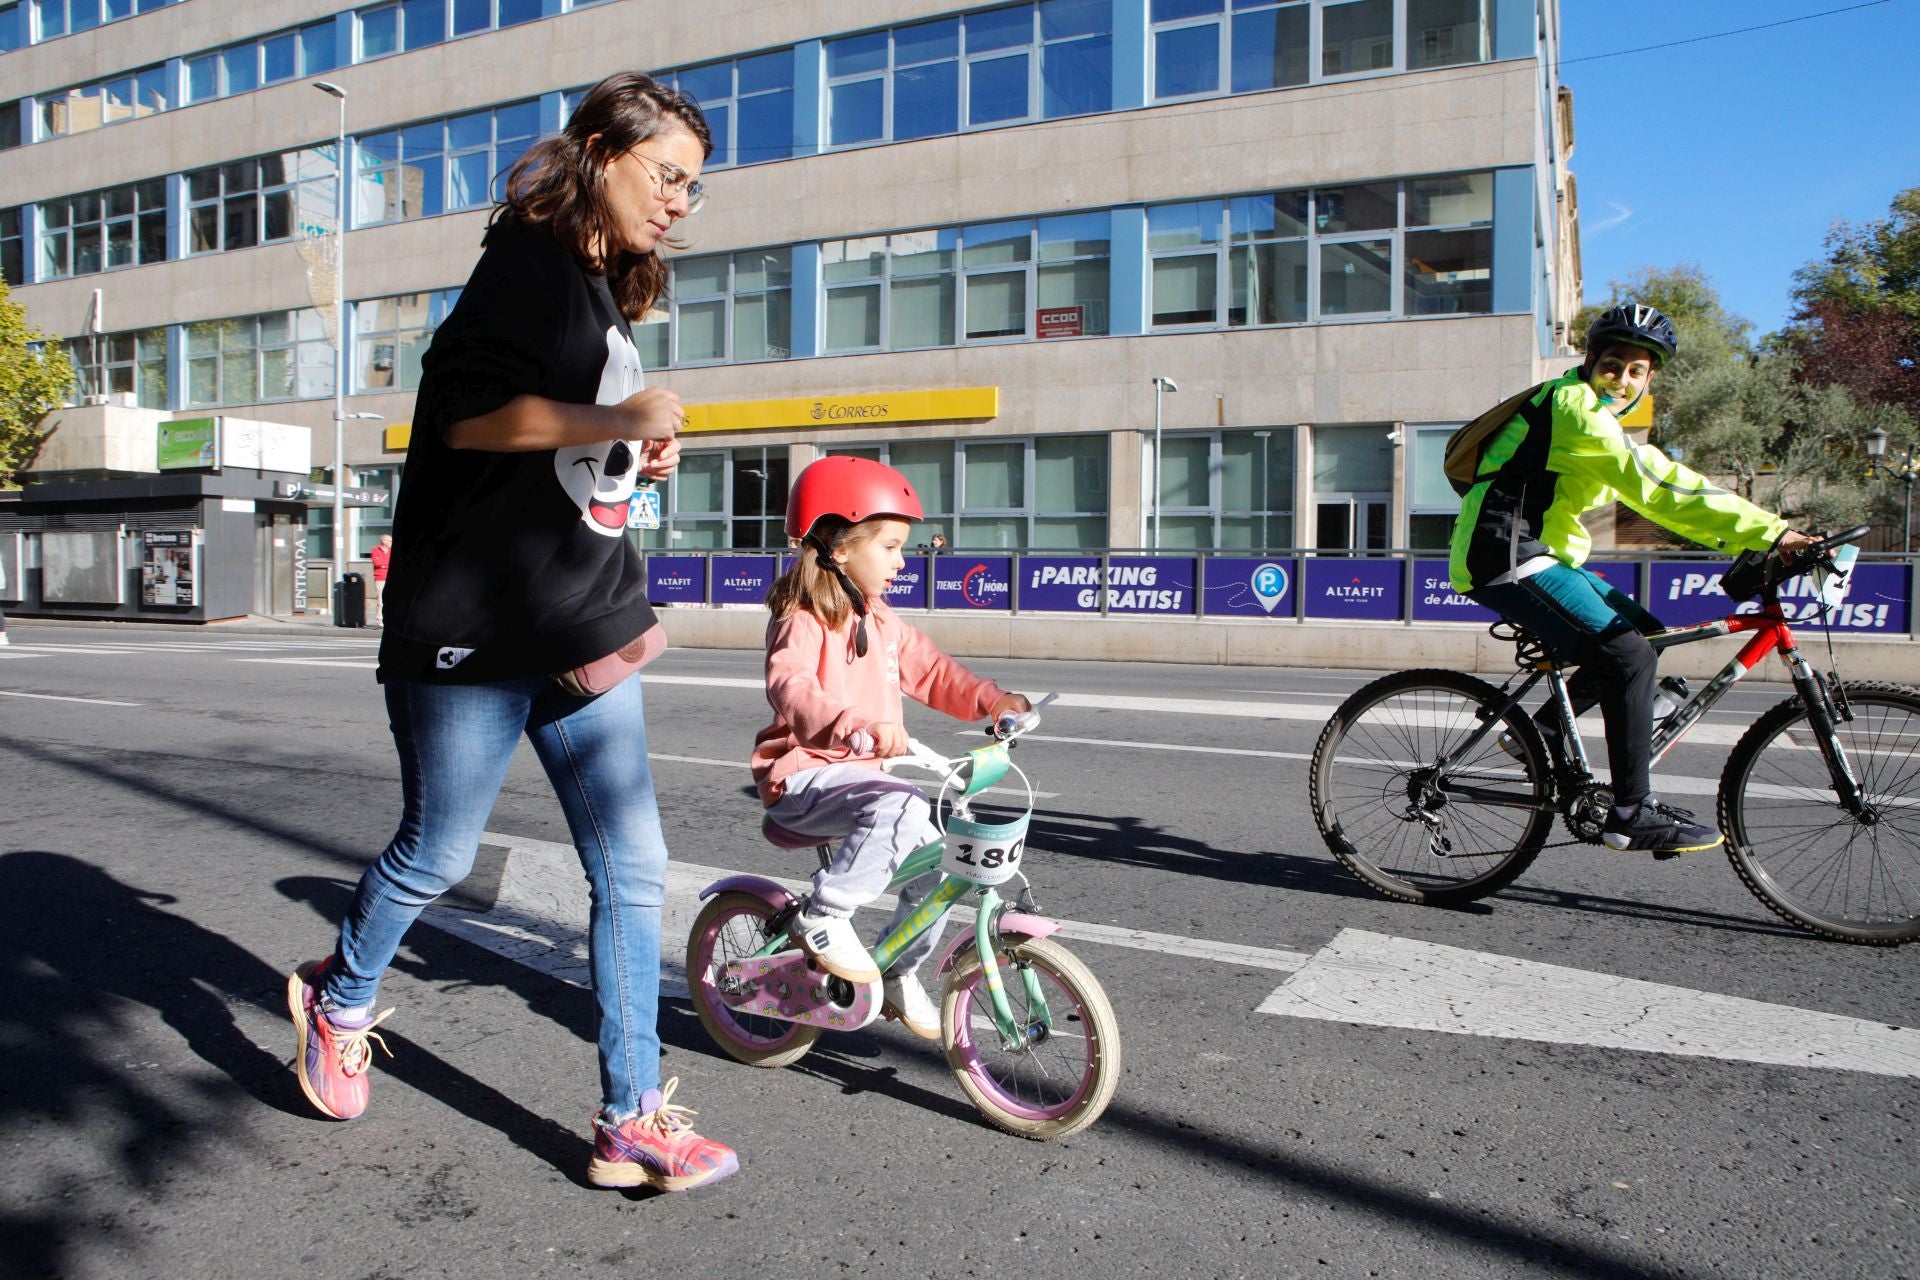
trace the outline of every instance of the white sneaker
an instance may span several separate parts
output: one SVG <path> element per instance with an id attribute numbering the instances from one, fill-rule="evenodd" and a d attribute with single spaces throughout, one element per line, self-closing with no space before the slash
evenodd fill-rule
<path id="1" fill-rule="evenodd" d="M 814 916 L 803 909 L 794 919 L 792 930 L 801 948 L 826 971 L 854 983 L 865 984 L 879 981 L 881 975 L 848 918 L 824 915 Z"/>
<path id="2" fill-rule="evenodd" d="M 8 646 L 11 643 L 7 633 L 0 630 L 0 647 Z"/>
<path id="3" fill-rule="evenodd" d="M 887 974 L 883 984 L 883 1015 L 897 1020 L 912 1033 L 924 1039 L 939 1040 L 942 1034 L 940 1013 L 930 1000 L 923 986 L 914 974 Z"/>

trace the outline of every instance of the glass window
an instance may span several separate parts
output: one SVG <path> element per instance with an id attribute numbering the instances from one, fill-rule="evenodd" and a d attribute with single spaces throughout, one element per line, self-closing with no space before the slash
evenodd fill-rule
<path id="1" fill-rule="evenodd" d="M 1305 84 L 1309 78 L 1309 5 L 1300 3 L 1236 13 L 1230 26 L 1232 55 L 1230 91 L 1240 93 Z"/>
<path id="2" fill-rule="evenodd" d="M 1391 229 L 1397 223 L 1397 183 L 1380 183 L 1317 190 L 1314 194 L 1316 229 L 1322 233 Z"/>
<path id="3" fill-rule="evenodd" d="M 1407 185 L 1407 226 L 1491 225 L 1493 214 L 1493 177 L 1490 171 L 1448 176 L 1411 179 Z"/>
<path id="4" fill-rule="evenodd" d="M 336 23 L 330 19 L 302 27 L 299 32 L 301 74 L 308 75 L 323 73 L 340 65 L 336 45 Z"/>
<path id="5" fill-rule="evenodd" d="M 360 58 L 370 60 L 391 54 L 399 50 L 399 9 L 397 5 L 363 11 L 359 14 L 360 34 Z"/>
<path id="6" fill-rule="evenodd" d="M 251 91 L 259 87 L 259 47 L 252 43 L 228 47 L 220 52 L 221 72 L 222 79 L 221 92 L 224 97 Z"/>
<path id="7" fill-rule="evenodd" d="M 977 126 L 1023 119 L 1029 115 L 1029 58 L 1025 52 L 1009 56 L 974 60 L 969 65 L 969 124 Z"/>
<path id="8" fill-rule="evenodd" d="M 470 34 L 488 29 L 492 24 L 492 0 L 452 0 L 452 35 L 457 36 Z"/>
<path id="9" fill-rule="evenodd" d="M 1154 97 L 1164 99 L 1217 92 L 1220 81 L 1220 30 L 1217 22 L 1157 30 L 1154 39 Z"/>
<path id="10" fill-rule="evenodd" d="M 1040 0 L 1039 13 L 1042 41 L 1041 63 L 1042 115 L 1048 119 L 1112 110 L 1112 0 Z"/>
<path id="11" fill-rule="evenodd" d="M 1408 63 L 1411 70 L 1483 61 L 1490 57 L 1492 34 L 1485 0 L 1407 0 L 1407 35 L 1409 46 Z"/>
<path id="12" fill-rule="evenodd" d="M 432 46 L 446 40 L 447 26 L 445 0 L 403 0 L 401 28 L 405 47 L 409 50 Z"/>
<path id="13" fill-rule="evenodd" d="M 297 37 L 292 31 L 261 41 L 262 67 L 262 81 L 269 84 L 292 78 L 298 74 Z"/>
<path id="14" fill-rule="evenodd" d="M 959 93 L 959 68 L 957 60 L 951 60 L 901 69 L 894 76 L 893 137 L 896 142 L 958 132 Z"/>
<path id="15" fill-rule="evenodd" d="M 1345 3 L 1327 5 L 1321 9 L 1322 29 L 1322 75 L 1335 76 L 1391 69 L 1394 64 L 1393 31 L 1393 0 L 1349 0 Z"/>
<path id="16" fill-rule="evenodd" d="M 352 305 L 356 334 L 353 390 L 360 392 L 387 390 L 418 390 L 422 375 L 422 360 L 438 327 L 458 300 L 459 289 L 365 300 Z M 326 381 L 326 393 L 332 390 L 330 376 Z M 314 394 L 303 387 L 304 394 Z"/>
<path id="17" fill-rule="evenodd" d="M 1320 256 L 1320 311 L 1322 315 L 1352 315 L 1388 312 L 1392 304 L 1391 273 L 1392 241 L 1385 239 L 1323 243 Z"/>
<path id="18" fill-rule="evenodd" d="M 879 140 L 884 136 L 883 106 L 885 85 L 883 80 L 875 78 L 831 86 L 829 101 L 829 141 L 832 146 Z"/>
<path id="19" fill-rule="evenodd" d="M 1490 229 L 1465 230 L 1408 232 L 1405 243 L 1406 267 L 1404 313 L 1410 316 L 1440 314 L 1491 312 L 1493 235 Z"/>

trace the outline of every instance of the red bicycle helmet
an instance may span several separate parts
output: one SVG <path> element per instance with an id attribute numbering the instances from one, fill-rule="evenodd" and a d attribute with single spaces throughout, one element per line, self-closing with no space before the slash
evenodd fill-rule
<path id="1" fill-rule="evenodd" d="M 809 464 L 794 482 L 787 504 L 785 531 L 790 538 L 804 538 L 823 516 L 836 515 L 854 524 L 881 515 L 912 521 L 924 519 L 922 507 L 910 482 L 900 472 L 877 461 L 855 456 L 828 456 Z"/>

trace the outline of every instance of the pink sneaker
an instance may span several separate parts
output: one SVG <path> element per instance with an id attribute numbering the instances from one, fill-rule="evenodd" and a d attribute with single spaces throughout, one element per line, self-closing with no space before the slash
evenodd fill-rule
<path id="1" fill-rule="evenodd" d="M 389 1009 L 361 1024 L 335 1022 L 320 1005 L 320 993 L 331 957 L 302 965 L 288 978 L 288 1003 L 297 1033 L 296 1072 L 305 1097 L 326 1117 L 345 1120 L 355 1118 L 366 1109 L 369 1093 L 370 1042 L 377 1042 L 390 1057 L 391 1052 L 373 1028 L 393 1011 Z"/>
<path id="2" fill-rule="evenodd" d="M 717 1181 L 738 1171 L 737 1153 L 720 1143 L 697 1135 L 690 1125 L 691 1109 L 668 1103 L 678 1084 L 677 1076 L 667 1082 L 663 1090 L 648 1090 L 643 1096 L 641 1114 L 614 1126 L 595 1116 L 595 1153 L 588 1170 L 588 1180 L 596 1186 L 610 1188 L 649 1186 L 665 1191 L 687 1190 Z"/>

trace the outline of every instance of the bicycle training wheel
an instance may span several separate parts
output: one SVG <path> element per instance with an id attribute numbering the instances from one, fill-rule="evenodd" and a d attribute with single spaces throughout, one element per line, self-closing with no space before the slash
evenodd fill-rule
<path id="1" fill-rule="evenodd" d="M 1835 940 L 1892 946 L 1920 937 L 1920 690 L 1887 683 L 1847 683 L 1843 687 L 1855 719 L 1835 726 L 1836 736 L 1861 787 L 1866 811 L 1858 816 L 1843 808 L 1830 783 L 1826 762 L 1802 701 L 1796 697 L 1770 710 L 1747 731 L 1730 756 L 1720 789 L 1718 815 L 1733 866 L 1750 889 L 1775 912 L 1796 925 Z"/>
<path id="2" fill-rule="evenodd" d="M 1045 1141 L 1068 1136 L 1094 1123 L 1110 1103 L 1121 1075 L 1121 1053 L 1117 1021 L 1103 989 L 1086 965 L 1050 939 L 1010 938 L 1000 958 L 1000 974 L 1016 1023 L 1029 1030 L 1028 1042 L 1018 1049 L 1006 1049 L 992 1016 L 991 1001 L 979 955 L 970 949 L 958 958 L 942 1001 L 942 1023 L 949 1067 L 972 1102 L 997 1127 L 1019 1136 Z M 1031 1000 L 1024 973 L 1035 976 L 1048 1019 Z"/>
<path id="3" fill-rule="evenodd" d="M 746 1064 L 770 1068 L 788 1065 L 804 1056 L 823 1032 L 821 1028 L 736 1011 L 723 1002 L 715 985 L 716 976 L 728 963 L 754 955 L 770 939 L 768 920 L 776 913 L 762 898 L 743 892 L 724 892 L 707 901 L 690 930 L 686 968 L 694 1009 L 711 1037 L 729 1055 Z"/>
<path id="4" fill-rule="evenodd" d="M 1383 677 L 1355 692 L 1334 712 L 1315 747 L 1310 768 L 1310 797 L 1315 818 L 1330 851 L 1369 886 L 1392 899 L 1437 905 L 1460 904 L 1498 891 L 1518 876 L 1536 858 L 1554 821 L 1553 792 L 1546 750 L 1529 715 L 1517 707 L 1464 757 L 1452 760 L 1444 780 L 1449 786 L 1473 788 L 1472 796 L 1440 789 L 1434 767 L 1497 710 L 1506 697 L 1485 681 L 1447 670 L 1416 670 Z M 1503 733 L 1517 756 L 1502 748 Z"/>

